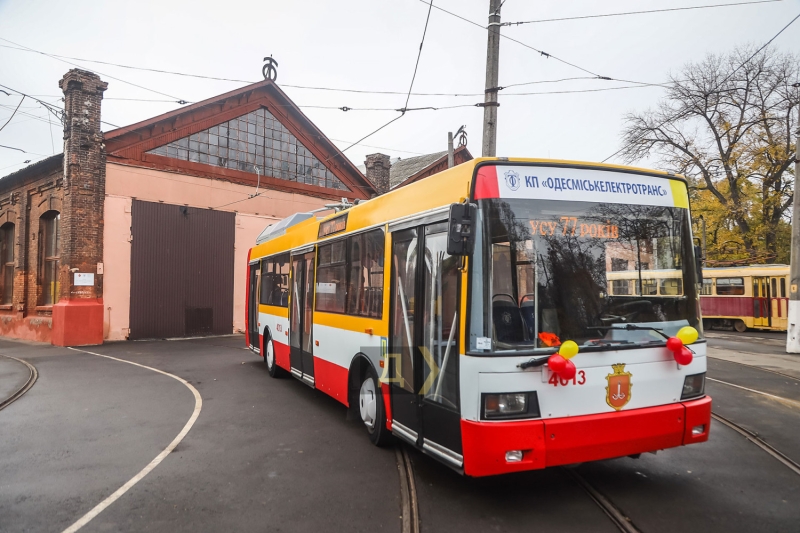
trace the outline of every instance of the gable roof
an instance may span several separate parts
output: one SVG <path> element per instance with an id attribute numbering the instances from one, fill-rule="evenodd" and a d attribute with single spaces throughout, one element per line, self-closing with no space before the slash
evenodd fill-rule
<path id="1" fill-rule="evenodd" d="M 262 185 L 273 189 L 302 193 L 325 198 L 339 199 L 343 196 L 366 199 L 375 193 L 374 187 L 358 169 L 314 124 L 272 80 L 265 80 L 131 125 L 106 132 L 104 136 L 109 161 L 141 166 L 231 181 L 256 186 L 258 174 L 204 163 L 180 160 L 146 152 L 155 148 L 208 129 L 264 107 L 348 188 L 350 193 L 266 175 L 261 176 Z"/>
<path id="2" fill-rule="evenodd" d="M 390 189 L 411 183 L 447 169 L 447 150 L 435 153 L 414 157 L 399 160 L 393 163 L 390 169 Z M 466 146 L 459 146 L 454 152 L 454 160 L 456 165 L 473 159 L 471 153 L 467 150 Z"/>

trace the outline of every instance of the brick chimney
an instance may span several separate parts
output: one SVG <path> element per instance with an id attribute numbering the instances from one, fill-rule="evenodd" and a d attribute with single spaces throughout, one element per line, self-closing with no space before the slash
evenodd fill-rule
<path id="1" fill-rule="evenodd" d="M 53 308 L 53 344 L 60 345 L 99 344 L 103 339 L 103 285 L 98 263 L 103 262 L 103 243 L 106 155 L 101 128 L 101 101 L 107 86 L 95 73 L 79 69 L 71 69 L 58 83 L 64 94 L 65 107 L 64 126 L 64 190 L 60 226 L 60 301 Z M 76 273 L 93 275 L 93 284 L 90 276 L 82 276 L 81 284 L 75 285 Z"/>
<path id="2" fill-rule="evenodd" d="M 384 194 L 390 190 L 390 173 L 391 165 L 389 156 L 384 154 L 377 153 L 375 154 L 367 155 L 365 160 L 366 174 L 367 179 L 374 185 L 378 195 Z"/>

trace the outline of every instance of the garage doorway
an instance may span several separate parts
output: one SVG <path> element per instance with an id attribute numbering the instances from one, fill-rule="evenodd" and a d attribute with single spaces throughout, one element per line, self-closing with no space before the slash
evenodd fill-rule
<path id="1" fill-rule="evenodd" d="M 233 333 L 233 325 L 235 213 L 134 200 L 132 204 L 130 339 L 170 338 Z"/>

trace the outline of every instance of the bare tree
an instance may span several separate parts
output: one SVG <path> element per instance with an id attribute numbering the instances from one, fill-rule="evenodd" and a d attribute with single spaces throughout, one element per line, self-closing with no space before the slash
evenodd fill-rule
<path id="1" fill-rule="evenodd" d="M 798 82 L 798 55 L 780 54 L 768 48 L 753 56 L 753 48 L 742 48 L 724 56 L 709 55 L 701 63 L 690 63 L 671 78 L 666 95 L 655 108 L 640 114 L 632 113 L 625 116 L 624 148 L 621 152 L 626 161 L 631 162 L 647 157 L 654 157 L 669 170 L 685 175 L 712 194 L 738 227 L 745 247 L 751 255 L 755 253 L 757 236 L 762 236 L 767 253 L 776 254 L 777 229 L 793 200 L 792 162 L 794 158 L 793 135 L 800 90 L 792 85 Z"/>

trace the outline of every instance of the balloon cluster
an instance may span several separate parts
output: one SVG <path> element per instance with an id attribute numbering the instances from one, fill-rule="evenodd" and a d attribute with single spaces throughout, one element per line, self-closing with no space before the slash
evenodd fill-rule
<path id="1" fill-rule="evenodd" d="M 547 360 L 548 367 L 562 379 L 567 380 L 572 379 L 576 374 L 576 369 L 575 365 L 570 359 L 579 353 L 579 347 L 574 341 L 568 340 L 561 344 L 558 353 L 551 355 Z"/>
<path id="2" fill-rule="evenodd" d="M 676 336 L 667 338 L 666 348 L 672 352 L 676 362 L 681 365 L 687 365 L 691 363 L 693 359 L 693 354 L 685 345 L 694 343 L 698 337 L 697 329 L 687 326 L 682 328 L 677 332 Z"/>

